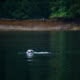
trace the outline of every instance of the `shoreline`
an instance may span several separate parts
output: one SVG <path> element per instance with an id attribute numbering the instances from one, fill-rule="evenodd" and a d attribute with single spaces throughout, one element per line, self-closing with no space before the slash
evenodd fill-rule
<path id="1" fill-rule="evenodd" d="M 80 30 L 80 23 L 68 22 L 61 21 L 51 20 L 0 20 L 0 31 L 60 31 L 73 30 Z"/>

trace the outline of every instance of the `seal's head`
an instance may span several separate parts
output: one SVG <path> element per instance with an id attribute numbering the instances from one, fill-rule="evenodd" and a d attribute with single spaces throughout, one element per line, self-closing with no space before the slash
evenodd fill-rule
<path id="1" fill-rule="evenodd" d="M 31 58 L 33 56 L 34 50 L 30 49 L 29 48 L 26 52 L 28 58 Z"/>

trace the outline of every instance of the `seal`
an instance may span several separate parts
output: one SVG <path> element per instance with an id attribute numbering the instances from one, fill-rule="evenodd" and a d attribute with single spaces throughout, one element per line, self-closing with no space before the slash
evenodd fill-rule
<path id="1" fill-rule="evenodd" d="M 29 48 L 26 52 L 27 58 L 32 58 L 34 54 L 34 50 L 30 49 Z"/>

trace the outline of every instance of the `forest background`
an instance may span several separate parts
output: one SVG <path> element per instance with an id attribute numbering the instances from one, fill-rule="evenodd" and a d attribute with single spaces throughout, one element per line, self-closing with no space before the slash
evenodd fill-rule
<path id="1" fill-rule="evenodd" d="M 40 19 L 42 18 L 47 19 L 51 19 L 56 17 L 60 18 L 64 17 L 62 18 L 80 18 L 80 0 L 0 0 L 0 18 L 3 19 L 1 18 L 14 19 Z"/>

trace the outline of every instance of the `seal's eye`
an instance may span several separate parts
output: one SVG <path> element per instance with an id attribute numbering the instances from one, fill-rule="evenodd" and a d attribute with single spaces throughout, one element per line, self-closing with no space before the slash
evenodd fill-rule
<path id="1" fill-rule="evenodd" d="M 31 49 L 27 50 L 27 53 L 33 53 L 33 50 L 29 50 Z"/>
<path id="2" fill-rule="evenodd" d="M 30 50 L 32 51 L 28 51 L 28 53 L 32 53 L 34 51 Z"/>

